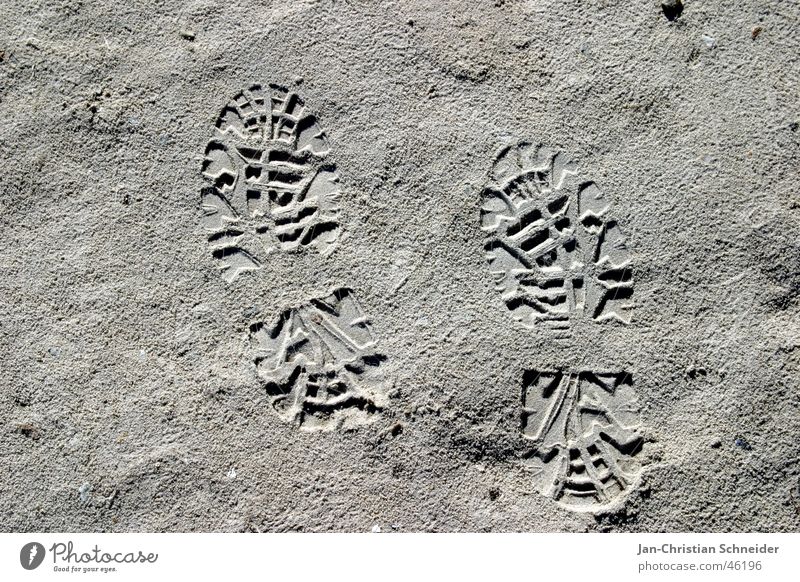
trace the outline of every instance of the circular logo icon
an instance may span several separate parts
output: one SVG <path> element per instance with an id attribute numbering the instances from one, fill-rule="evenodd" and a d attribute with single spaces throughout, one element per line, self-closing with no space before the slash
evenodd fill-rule
<path id="1" fill-rule="evenodd" d="M 37 542 L 30 542 L 23 546 L 20 553 L 20 562 L 23 568 L 27 570 L 33 570 L 40 566 L 44 559 L 45 555 L 45 549 L 43 545 Z"/>

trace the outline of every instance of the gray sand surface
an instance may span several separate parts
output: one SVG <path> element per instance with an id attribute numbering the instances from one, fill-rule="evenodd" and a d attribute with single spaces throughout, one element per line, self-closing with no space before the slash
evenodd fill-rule
<path id="1" fill-rule="evenodd" d="M 0 531 L 795 531 L 800 528 L 800 63 L 800 6 L 797 1 L 684 0 L 682 12 L 657 0 L 171 1 L 0 1 L 0 499 Z"/>

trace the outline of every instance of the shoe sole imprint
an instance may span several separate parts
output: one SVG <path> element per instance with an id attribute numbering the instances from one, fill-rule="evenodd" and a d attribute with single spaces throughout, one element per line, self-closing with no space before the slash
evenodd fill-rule
<path id="1" fill-rule="evenodd" d="M 640 456 L 644 441 L 640 428 L 639 410 L 631 376 L 624 372 L 589 372 L 533 371 L 523 373 L 521 432 L 523 437 L 534 443 L 525 456 L 525 463 L 534 471 L 534 480 L 540 493 L 553 499 L 567 509 L 579 511 L 596 511 L 615 505 L 638 484 L 641 472 Z"/>
<path id="2" fill-rule="evenodd" d="M 276 248 L 285 251 L 298 251 L 309 247 L 327 255 L 334 250 L 341 229 L 338 220 L 340 193 L 335 165 L 324 162 L 330 149 L 325 133 L 298 95 L 280 86 L 272 84 L 265 88 L 257 84 L 237 94 L 222 110 L 215 124 L 214 134 L 206 148 L 201 174 L 210 183 L 201 191 L 202 223 L 207 233 L 212 255 L 217 261 L 226 281 L 231 282 L 246 272 L 260 269 L 264 258 Z"/>
<path id="3" fill-rule="evenodd" d="M 350 288 L 339 288 L 324 298 L 311 300 L 301 306 L 284 311 L 277 322 L 271 325 L 258 321 L 250 326 L 250 337 L 258 377 L 264 386 L 272 407 L 284 421 L 295 424 L 302 430 L 329 430 L 354 427 L 369 422 L 386 404 L 386 382 L 380 368 L 387 358 L 379 353 L 368 321 Z"/>
<path id="4" fill-rule="evenodd" d="M 503 149 L 495 161 L 482 195 L 481 228 L 488 236 L 485 248 L 490 271 L 507 306 L 515 319 L 532 328 L 541 322 L 554 330 L 557 338 L 570 337 L 572 321 L 585 317 L 597 322 L 612 320 L 629 324 L 633 283 L 631 261 L 625 238 L 616 220 L 609 216 L 610 207 L 599 187 L 593 181 L 583 182 L 576 179 L 576 166 L 564 153 L 554 153 L 543 147 L 523 142 Z"/>

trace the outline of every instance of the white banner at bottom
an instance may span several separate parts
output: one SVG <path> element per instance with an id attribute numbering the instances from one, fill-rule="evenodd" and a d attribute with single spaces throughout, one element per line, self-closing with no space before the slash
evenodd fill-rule
<path id="1" fill-rule="evenodd" d="M 588 582 L 639 580 L 796 580 L 800 567 L 800 534 L 65 534 L 0 534 L 0 581 L 72 580 L 147 581 L 196 579 L 201 580 L 323 580 L 327 582 L 345 581 L 426 580 L 584 580 Z"/>

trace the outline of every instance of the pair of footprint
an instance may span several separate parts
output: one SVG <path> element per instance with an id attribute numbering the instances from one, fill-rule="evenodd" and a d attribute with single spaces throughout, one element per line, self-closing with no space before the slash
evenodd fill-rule
<path id="1" fill-rule="evenodd" d="M 565 155 L 525 142 L 501 150 L 482 190 L 481 229 L 487 234 L 485 249 L 491 275 L 511 315 L 525 327 L 546 326 L 560 340 L 568 340 L 572 327 L 582 321 L 629 323 L 633 285 L 630 255 L 620 227 L 609 215 L 610 206 L 596 183 L 577 181 L 576 166 Z M 201 170 L 209 185 L 202 190 L 203 224 L 213 256 L 225 280 L 231 284 L 250 271 L 258 271 L 269 252 L 309 250 L 327 255 L 336 247 L 341 229 L 339 218 L 340 190 L 335 166 L 326 161 L 329 147 L 325 131 L 297 94 L 277 85 L 254 86 L 237 94 L 220 112 Z M 623 371 L 573 370 L 526 371 L 522 380 L 521 435 L 532 443 L 525 457 L 540 492 L 573 510 L 595 510 L 615 503 L 637 483 L 641 468 L 636 457 L 643 447 L 632 377 Z M 250 336 L 257 373 L 278 416 L 304 430 L 326 430 L 363 424 L 388 405 L 382 366 L 387 358 L 379 352 L 368 321 L 352 290 L 340 287 L 327 296 L 284 311 L 274 321 L 251 323 Z"/>

